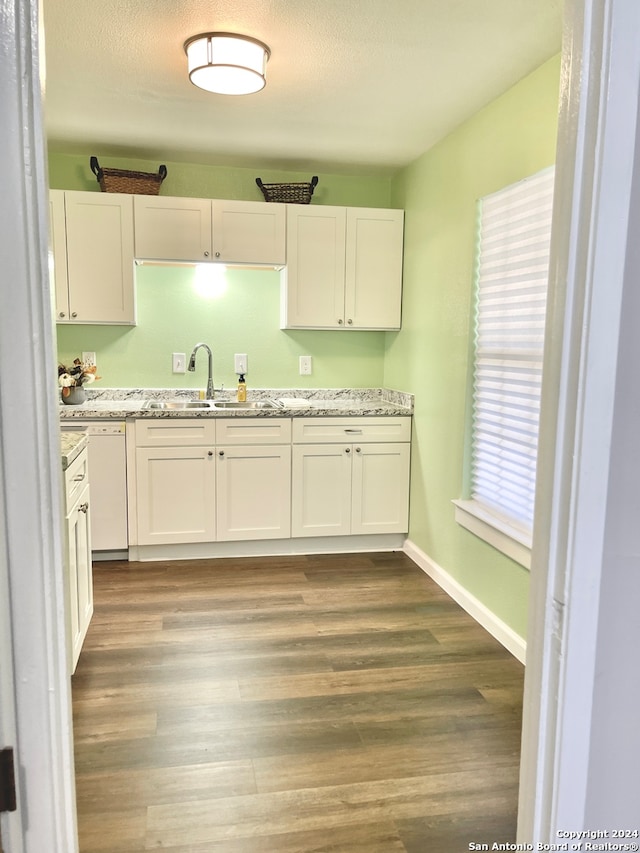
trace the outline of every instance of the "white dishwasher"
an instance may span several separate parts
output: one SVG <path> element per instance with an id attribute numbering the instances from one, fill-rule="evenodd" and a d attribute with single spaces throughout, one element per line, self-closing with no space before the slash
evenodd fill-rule
<path id="1" fill-rule="evenodd" d="M 89 437 L 88 460 L 90 496 L 91 547 L 93 560 L 126 558 L 128 554 L 127 494 L 125 421 L 74 421 L 61 421 L 62 430 L 84 430 Z"/>

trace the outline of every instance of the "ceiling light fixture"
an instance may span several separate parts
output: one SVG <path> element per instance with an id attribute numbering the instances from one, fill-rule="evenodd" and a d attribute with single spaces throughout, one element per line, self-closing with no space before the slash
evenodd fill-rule
<path id="1" fill-rule="evenodd" d="M 189 78 L 193 84 L 209 92 L 230 95 L 250 94 L 261 90 L 266 84 L 266 64 L 270 56 L 270 51 L 267 45 L 250 37 L 228 33 L 205 33 L 190 38 L 185 42 L 184 47 L 187 57 Z"/>

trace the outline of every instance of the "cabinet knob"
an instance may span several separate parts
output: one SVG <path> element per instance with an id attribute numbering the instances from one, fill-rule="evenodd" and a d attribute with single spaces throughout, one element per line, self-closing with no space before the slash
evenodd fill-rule
<path id="1" fill-rule="evenodd" d="M 353 320 L 352 319 L 348 319 L 347 322 L 348 325 L 352 325 L 353 324 Z"/>
<path id="2" fill-rule="evenodd" d="M 209 252 L 207 251 L 204 252 L 204 257 L 209 257 Z"/>
<path id="3" fill-rule="evenodd" d="M 345 447 L 345 453 L 348 454 L 351 452 L 351 448 L 347 447 L 346 449 Z"/>
<path id="4" fill-rule="evenodd" d="M 224 451 L 220 450 L 222 451 L 219 451 L 219 455 L 220 457 L 224 457 Z"/>
<path id="5" fill-rule="evenodd" d="M 338 324 L 341 325 L 342 325 L 344 321 L 343 320 L 341 317 L 339 320 L 338 318 Z"/>
<path id="6" fill-rule="evenodd" d="M 218 259 L 221 255 L 221 253 L 220 252 L 216 252 L 215 255 Z"/>
<path id="7" fill-rule="evenodd" d="M 354 448 L 356 449 L 356 453 L 361 453 L 361 448 L 359 447 Z"/>
<path id="8" fill-rule="evenodd" d="M 76 318 L 78 316 L 77 313 L 78 312 L 72 312 L 71 315 L 72 318 Z"/>
<path id="9" fill-rule="evenodd" d="M 89 506 L 88 502 L 86 502 L 80 505 L 79 504 L 78 510 L 86 514 L 88 510 Z"/>
<path id="10" fill-rule="evenodd" d="M 212 452 L 211 450 L 207 452 L 207 456 L 210 457 L 214 456 L 213 455 L 213 450 Z"/>
<path id="11" fill-rule="evenodd" d="M 64 318 L 66 316 L 65 312 L 60 312 L 58 316 L 61 318 Z"/>

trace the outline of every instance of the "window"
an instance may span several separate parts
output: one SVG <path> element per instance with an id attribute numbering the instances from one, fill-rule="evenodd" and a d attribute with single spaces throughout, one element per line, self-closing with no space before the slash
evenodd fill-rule
<path id="1" fill-rule="evenodd" d="M 470 500 L 456 501 L 456 520 L 528 567 L 533 521 L 544 334 L 552 210 L 554 171 L 552 167 L 480 200 L 471 446 Z"/>

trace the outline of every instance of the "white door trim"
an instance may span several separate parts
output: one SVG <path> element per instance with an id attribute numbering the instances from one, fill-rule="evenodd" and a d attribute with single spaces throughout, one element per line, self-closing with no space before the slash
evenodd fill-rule
<path id="1" fill-rule="evenodd" d="M 59 427 L 57 413 L 52 309 L 47 273 L 47 177 L 41 109 L 41 86 L 38 70 L 38 1 L 9 0 L 3 3 L 0 33 L 0 110 L 3 126 L 0 136 L 0 160 L 3 176 L 0 197 L 0 251 L 3 285 L 0 291 L 0 455 L 4 542 L 11 611 L 10 634 L 14 673 L 14 701 L 19 815 L 3 817 L 3 823 L 13 820 L 16 829 L 6 853 L 74 853 L 77 849 L 69 677 L 66 664 Z M 2 691 L 0 712 L 4 718 L 6 696 Z"/>
<path id="2" fill-rule="evenodd" d="M 636 0 L 568 0 L 565 9 L 565 37 L 563 51 L 549 315 L 541 428 L 538 487 L 531 574 L 532 578 L 525 701 L 518 836 L 519 843 L 558 842 L 557 832 L 618 828 L 595 825 L 593 811 L 589 815 L 590 772 L 604 736 L 594 717 L 598 684 L 596 663 L 603 646 L 599 624 L 603 614 L 601 595 L 610 570 L 606 556 L 607 514 L 623 496 L 610 491 L 610 457 L 616 414 L 614 407 L 625 278 L 634 159 L 638 149 L 636 134 L 640 88 L 640 8 Z M 609 818 L 623 813 L 629 798 L 609 780 Z M 637 816 L 637 781 L 632 811 L 627 812 L 629 825 Z"/>

